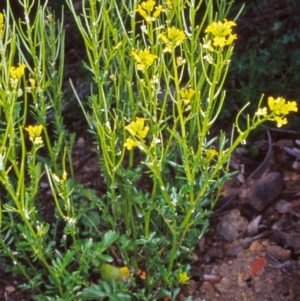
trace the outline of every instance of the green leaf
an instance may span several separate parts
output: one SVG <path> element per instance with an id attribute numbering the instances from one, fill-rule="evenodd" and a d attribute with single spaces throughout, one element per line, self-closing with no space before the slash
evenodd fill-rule
<path id="1" fill-rule="evenodd" d="M 97 250 L 101 252 L 102 252 L 106 250 L 112 244 L 117 240 L 119 236 L 117 232 L 110 230 L 104 235 L 103 239 L 99 245 L 100 250 Z"/>
<path id="2" fill-rule="evenodd" d="M 103 293 L 102 287 L 101 289 L 99 285 L 92 284 L 90 287 L 83 289 L 82 293 L 80 295 L 81 299 L 84 300 L 92 300 L 100 298 L 104 298 L 106 295 L 104 291 Z"/>
<path id="3" fill-rule="evenodd" d="M 127 301 L 131 300 L 131 299 L 130 295 L 123 293 L 119 293 L 117 294 L 111 295 L 109 298 L 110 301 L 117 301 L 121 300 L 124 301 L 129 300 Z"/>
<path id="4" fill-rule="evenodd" d="M 109 255 L 103 254 L 99 253 L 101 254 L 97 254 L 97 259 L 102 261 L 105 262 L 112 262 L 113 260 L 113 258 Z"/>
<path id="5" fill-rule="evenodd" d="M 112 289 L 110 285 L 105 281 L 100 281 L 99 286 L 101 286 L 101 288 L 107 293 L 105 294 L 110 294 L 112 293 Z"/>
<path id="6" fill-rule="evenodd" d="M 122 293 L 118 293 L 117 296 L 117 300 L 125 300 L 123 301 L 127 300 L 131 300 L 131 298 L 129 294 L 127 294 L 120 292 Z"/>
<path id="7" fill-rule="evenodd" d="M 106 281 L 108 281 L 112 279 L 116 280 L 120 279 L 121 275 L 119 268 L 112 266 L 114 265 L 107 264 L 103 264 L 100 269 L 102 279 Z"/>
<path id="8" fill-rule="evenodd" d="M 188 193 L 193 191 L 194 188 L 192 186 L 188 185 L 183 185 L 180 190 L 180 195 Z"/>
<path id="9" fill-rule="evenodd" d="M 71 251 L 69 249 L 65 255 L 65 256 L 63 260 L 63 264 L 65 268 L 73 259 L 73 257 L 75 253 L 75 251 Z"/>

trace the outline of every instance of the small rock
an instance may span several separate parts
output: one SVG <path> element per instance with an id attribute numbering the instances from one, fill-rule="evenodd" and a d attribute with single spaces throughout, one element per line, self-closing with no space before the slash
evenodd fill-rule
<path id="1" fill-rule="evenodd" d="M 276 210 L 281 213 L 286 213 L 290 212 L 293 208 L 292 209 L 292 204 L 286 201 L 287 200 L 280 199 L 282 200 L 277 201 L 274 207 L 275 209 Z"/>
<path id="2" fill-rule="evenodd" d="M 250 251 L 255 252 L 264 251 L 265 249 L 264 244 L 263 246 L 262 241 L 258 240 L 254 241 L 253 241 L 250 246 L 249 249 Z"/>
<path id="3" fill-rule="evenodd" d="M 205 237 L 202 237 L 198 243 L 198 245 L 200 252 L 203 252 L 205 249 Z"/>
<path id="4" fill-rule="evenodd" d="M 273 241 L 284 246 L 286 248 L 290 248 L 290 247 L 294 249 L 294 253 L 298 254 L 299 252 L 300 254 L 300 234 L 295 232 L 286 233 L 281 231 L 275 231 L 271 238 L 272 238 L 272 242 Z"/>
<path id="5" fill-rule="evenodd" d="M 247 286 L 247 282 L 246 281 L 248 277 L 249 279 L 249 276 L 245 273 L 241 271 L 237 271 L 236 277 L 237 281 L 237 285 L 242 288 L 245 288 Z"/>
<path id="6" fill-rule="evenodd" d="M 231 241 L 236 239 L 242 236 L 247 230 L 248 223 L 247 219 L 243 217 L 240 215 L 240 211 L 236 209 L 234 209 L 225 214 L 219 224 L 217 230 L 218 234 L 228 241 Z"/>
<path id="7" fill-rule="evenodd" d="M 83 137 L 79 137 L 76 143 L 76 146 L 80 148 L 83 148 L 85 145 L 85 141 Z"/>
<path id="8" fill-rule="evenodd" d="M 213 247 L 209 248 L 209 249 L 205 255 L 204 259 L 206 263 L 210 262 L 214 259 L 218 258 L 219 259 L 223 258 L 223 252 L 221 247 Z"/>
<path id="9" fill-rule="evenodd" d="M 204 280 L 209 282 L 212 283 L 217 283 L 221 280 L 221 276 L 220 275 L 210 274 L 203 274 L 203 276 L 202 276 Z"/>
<path id="10" fill-rule="evenodd" d="M 200 289 L 200 293 L 206 296 L 211 296 L 213 295 L 215 291 L 214 290 L 213 285 L 206 281 L 204 281 Z"/>
<path id="11" fill-rule="evenodd" d="M 15 291 L 16 289 L 16 288 L 10 285 L 9 285 L 5 287 L 5 291 L 8 293 L 11 293 Z"/>
<path id="12" fill-rule="evenodd" d="M 266 283 L 259 278 L 257 280 L 255 279 L 253 283 L 253 287 L 254 291 L 258 294 L 262 294 L 260 293 L 264 292 L 266 285 Z"/>
<path id="13" fill-rule="evenodd" d="M 240 191 L 239 196 L 240 200 L 244 203 L 250 204 L 253 208 L 260 212 L 268 205 L 282 192 L 283 186 L 283 178 L 280 172 L 270 172 L 259 179 L 250 179 Z"/>
<path id="14" fill-rule="evenodd" d="M 218 292 L 222 294 L 228 291 L 228 286 L 229 288 L 230 283 L 227 278 L 222 278 L 220 282 L 221 283 L 214 284 L 214 286 Z"/>
<path id="15" fill-rule="evenodd" d="M 239 239 L 226 246 L 228 249 L 226 254 L 229 256 L 234 257 L 244 250 L 250 248 L 248 249 L 252 251 L 253 252 L 261 251 L 265 249 L 265 247 L 261 238 L 262 238 L 269 234 L 267 232 L 259 234 L 253 237 L 246 237 L 243 239 Z"/>
<path id="16" fill-rule="evenodd" d="M 247 237 L 244 239 L 240 239 L 236 240 L 228 246 L 228 249 L 226 253 L 228 256 L 233 257 L 237 256 L 238 254 L 249 247 L 253 240 L 252 236 L 251 238 Z"/>
<path id="17" fill-rule="evenodd" d="M 258 229 L 260 221 L 262 216 L 260 215 L 259 215 L 255 217 L 249 224 L 247 228 L 248 234 L 248 235 L 253 236 L 258 233 Z"/>
<path id="18" fill-rule="evenodd" d="M 280 261 L 286 261 L 290 259 L 291 257 L 291 250 L 281 248 L 280 246 L 276 245 L 271 245 L 267 247 L 267 252 L 271 254 L 273 256 Z"/>

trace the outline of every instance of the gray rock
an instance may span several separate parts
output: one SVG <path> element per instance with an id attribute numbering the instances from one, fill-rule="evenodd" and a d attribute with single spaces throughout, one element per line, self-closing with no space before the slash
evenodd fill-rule
<path id="1" fill-rule="evenodd" d="M 239 197 L 242 203 L 246 203 L 251 205 L 255 209 L 260 212 L 267 206 L 282 192 L 283 186 L 283 178 L 280 172 L 269 172 L 261 178 L 257 179 L 250 179 L 239 193 Z"/>
<path id="2" fill-rule="evenodd" d="M 218 234 L 228 241 L 232 241 L 242 236 L 247 230 L 248 223 L 247 219 L 243 217 L 240 215 L 240 211 L 236 209 L 234 209 L 225 214 L 222 218 L 218 226 L 217 230 Z"/>

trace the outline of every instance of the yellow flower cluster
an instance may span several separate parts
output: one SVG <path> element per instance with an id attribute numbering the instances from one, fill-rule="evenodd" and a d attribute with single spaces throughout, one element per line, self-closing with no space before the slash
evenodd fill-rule
<path id="1" fill-rule="evenodd" d="M 155 6 L 156 4 L 156 2 L 152 0 L 147 0 L 149 1 L 145 1 L 138 5 L 137 9 L 135 11 L 139 13 L 146 21 L 147 22 L 152 22 L 156 20 L 160 14 L 160 13 L 164 11 L 163 7 L 161 5 Z"/>
<path id="2" fill-rule="evenodd" d="M 25 71 L 26 65 L 24 64 L 20 64 L 19 62 L 19 67 L 17 67 L 11 66 L 9 72 L 10 70 L 10 76 L 12 79 L 16 79 L 17 80 L 21 78 L 24 74 L 24 69 Z"/>
<path id="3" fill-rule="evenodd" d="M 162 40 L 166 45 L 166 47 L 163 52 L 169 52 L 171 53 L 175 47 L 181 44 L 186 38 L 186 36 L 184 32 L 180 30 L 173 26 L 172 27 L 167 29 L 167 31 L 160 34 L 159 34 L 158 38 Z"/>
<path id="4" fill-rule="evenodd" d="M 169 10 L 173 9 L 173 0 L 166 0 L 165 3 L 168 9 L 171 9 Z"/>
<path id="5" fill-rule="evenodd" d="M 178 0 L 165 0 L 164 3 L 167 8 L 167 12 L 171 10 L 176 7 L 180 6 L 183 10 L 185 8 L 184 3 L 186 1 Z"/>
<path id="6" fill-rule="evenodd" d="M 2 39 L 4 36 L 4 16 L 1 12 L 0 14 L 0 38 Z"/>
<path id="7" fill-rule="evenodd" d="M 268 97 L 268 105 L 273 115 L 274 115 L 273 120 L 277 122 L 277 126 L 280 127 L 283 125 L 287 124 L 287 118 L 283 117 L 293 111 L 295 112 L 299 111 L 298 110 L 296 101 L 286 101 L 283 97 L 279 97 L 275 99 L 272 96 Z M 267 110 L 268 111 L 266 107 L 262 108 L 261 108 L 255 113 L 257 116 L 261 116 L 266 117 L 268 114 Z"/>
<path id="8" fill-rule="evenodd" d="M 143 49 L 145 50 L 141 50 L 139 53 L 133 50 L 131 53 L 132 55 L 135 59 L 137 63 L 137 69 L 142 71 L 143 72 L 151 65 L 152 65 L 155 60 L 156 58 L 157 60 L 157 56 L 150 53 L 149 49 Z"/>
<path id="9" fill-rule="evenodd" d="M 181 284 L 188 284 L 189 282 L 189 277 L 187 273 L 185 272 L 180 271 L 180 273 L 179 271 L 177 278 L 178 276 L 178 282 Z"/>
<path id="10" fill-rule="evenodd" d="M 28 80 L 30 84 L 31 85 L 26 87 L 26 91 L 29 93 L 31 93 L 35 91 L 37 87 L 36 86 L 36 80 L 32 78 L 29 78 Z"/>
<path id="11" fill-rule="evenodd" d="M 130 138 L 127 138 L 125 143 L 124 144 L 125 147 L 129 150 L 130 150 L 134 147 L 138 146 L 138 143 L 134 140 Z"/>
<path id="12" fill-rule="evenodd" d="M 36 87 L 36 83 L 35 79 L 31 78 L 30 77 L 28 81 L 30 82 L 31 88 L 32 89 L 34 89 Z"/>
<path id="13" fill-rule="evenodd" d="M 214 157 L 218 155 L 218 152 L 214 149 L 207 149 L 206 151 L 206 155 L 210 160 L 214 159 Z"/>
<path id="14" fill-rule="evenodd" d="M 17 64 L 20 66 L 16 67 L 12 66 L 9 68 L 10 77 L 10 81 L 11 87 L 16 88 L 19 80 L 24 74 L 26 66 L 25 64 L 19 64 L 21 63 Z M 20 88 L 21 94 L 20 94 L 21 96 L 22 92 Z"/>
<path id="15" fill-rule="evenodd" d="M 269 97 L 268 99 L 268 103 L 270 110 L 274 112 L 275 115 L 286 115 L 291 111 L 295 111 L 296 113 L 298 109 L 297 106 L 296 101 L 287 101 L 283 98 L 282 97 L 278 97 L 277 99 L 272 98 L 274 97 Z"/>
<path id="16" fill-rule="evenodd" d="M 194 96 L 195 92 L 196 91 L 191 88 L 187 89 L 185 88 L 181 88 L 180 92 L 181 100 L 185 103 L 183 104 L 188 105 L 190 103 L 191 99 Z"/>
<path id="17" fill-rule="evenodd" d="M 136 121 L 131 123 L 124 128 L 133 136 L 137 137 L 142 140 L 143 139 L 146 137 L 149 130 L 149 127 L 144 124 L 146 119 L 144 118 L 142 118 L 136 117 Z M 138 142 L 130 138 L 127 138 L 126 143 L 123 145 L 129 150 L 138 145 Z"/>
<path id="18" fill-rule="evenodd" d="M 29 126 L 24 129 L 29 133 L 29 137 L 32 142 L 36 145 L 41 144 L 43 144 L 43 139 L 42 141 L 41 135 L 43 127 L 42 125 L 34 125 L 36 126 L 29 125 Z"/>
<path id="19" fill-rule="evenodd" d="M 224 22 L 218 21 L 219 22 L 214 22 L 208 26 L 205 30 L 205 32 L 209 32 L 213 34 L 214 38 L 213 39 L 213 45 L 217 47 L 217 46 L 224 47 L 225 45 L 229 45 L 232 44 L 235 39 L 237 39 L 237 35 L 236 34 L 232 34 L 232 27 L 237 25 L 236 24 L 236 23 L 232 21 L 227 21 L 225 18 Z"/>

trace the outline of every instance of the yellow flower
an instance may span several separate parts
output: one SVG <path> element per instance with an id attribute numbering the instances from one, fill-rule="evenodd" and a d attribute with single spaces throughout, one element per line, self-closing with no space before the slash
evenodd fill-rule
<path id="1" fill-rule="evenodd" d="M 206 155 L 209 159 L 213 159 L 214 157 L 218 155 L 218 152 L 214 149 L 207 149 L 206 151 Z"/>
<path id="2" fill-rule="evenodd" d="M 154 8 L 155 4 L 156 6 L 156 2 L 152 0 L 147 0 L 149 1 L 145 1 L 138 5 L 137 9 L 135 11 L 139 13 L 147 22 L 152 22 L 156 20 L 160 14 L 160 13 L 164 11 L 163 7 L 160 5 L 155 7 L 155 11 Z M 152 12 L 152 16 L 151 14 Z"/>
<path id="3" fill-rule="evenodd" d="M 1 12 L 0 14 L 0 28 L 1 30 L 4 26 L 4 16 Z"/>
<path id="4" fill-rule="evenodd" d="M 277 123 L 277 127 L 281 127 L 283 125 L 287 124 L 287 120 L 286 118 L 278 117 L 280 116 L 275 116 L 274 119 L 274 121 L 278 122 Z"/>
<path id="5" fill-rule="evenodd" d="M 161 12 L 164 12 L 164 10 L 162 6 L 160 5 L 155 7 L 156 9 L 153 13 L 153 18 L 156 19 L 157 19 Z"/>
<path id="6" fill-rule="evenodd" d="M 187 273 L 185 272 L 180 271 L 178 274 L 178 282 L 182 284 L 187 284 L 189 281 L 189 277 Z"/>
<path id="7" fill-rule="evenodd" d="M 209 51 L 213 51 L 214 50 L 211 44 L 211 41 L 209 40 L 203 44 L 203 48 L 208 50 Z"/>
<path id="8" fill-rule="evenodd" d="M 0 14 L 0 38 L 3 38 L 4 36 L 4 16 L 1 12 Z"/>
<path id="9" fill-rule="evenodd" d="M 214 41 L 213 45 L 216 46 L 224 47 L 226 44 L 226 39 L 225 37 L 221 37 L 217 36 L 218 37 L 214 37 Z"/>
<path id="10" fill-rule="evenodd" d="M 36 86 L 36 82 L 33 78 L 29 78 L 29 81 L 32 89 L 34 89 Z"/>
<path id="11" fill-rule="evenodd" d="M 255 115 L 260 116 L 266 117 L 267 115 L 267 108 L 265 107 L 263 108 L 259 108 L 257 112 L 256 111 Z"/>
<path id="12" fill-rule="evenodd" d="M 166 0 L 165 3 L 168 9 L 171 9 L 169 10 L 173 9 L 173 0 Z"/>
<path id="13" fill-rule="evenodd" d="M 225 36 L 231 34 L 232 30 L 231 27 L 236 26 L 236 23 L 232 21 L 227 21 L 225 18 L 224 23 L 220 22 L 222 21 L 214 22 L 206 27 L 205 32 L 210 32 L 215 36 Z"/>
<path id="14" fill-rule="evenodd" d="M 182 43 L 186 38 L 186 36 L 184 32 L 180 30 L 173 26 L 172 27 L 167 29 L 167 32 L 160 33 L 158 37 L 166 44 L 166 49 L 165 47 L 164 52 L 172 52 L 174 48 Z"/>
<path id="15" fill-rule="evenodd" d="M 35 79 L 31 78 L 28 79 L 30 80 L 28 80 L 30 84 L 31 85 L 26 87 L 26 91 L 29 93 L 33 92 L 33 89 L 34 91 L 36 87 L 36 83 Z"/>
<path id="16" fill-rule="evenodd" d="M 137 69 L 143 71 L 141 72 L 145 72 L 146 68 L 153 64 L 153 63 L 157 57 L 156 55 L 151 54 L 149 50 L 147 49 L 143 49 L 145 50 L 141 50 L 138 54 L 136 51 L 132 51 L 131 53 L 137 62 Z"/>
<path id="17" fill-rule="evenodd" d="M 120 267 L 119 270 L 120 274 L 120 278 L 123 280 L 125 280 L 129 278 L 130 278 L 130 269 L 126 266 L 122 267 Z"/>
<path id="18" fill-rule="evenodd" d="M 156 3 L 156 2 L 152 0 L 150 0 L 142 2 L 139 6 L 143 8 L 142 9 L 148 12 L 148 13 L 152 12 Z"/>
<path id="19" fill-rule="evenodd" d="M 274 97 L 270 96 L 269 98 L 268 96 L 268 105 L 272 113 L 268 116 L 270 120 L 273 120 L 277 122 L 277 126 L 280 127 L 283 125 L 287 124 L 287 118 L 283 117 L 288 114 L 292 111 L 297 112 L 298 110 L 296 101 L 287 101 L 282 97 L 277 97 L 275 100 Z M 267 117 L 268 113 L 267 112 L 267 108 L 265 107 L 263 108 L 259 108 L 257 112 L 255 114 L 256 116 L 260 116 Z"/>
<path id="20" fill-rule="evenodd" d="M 125 147 L 129 150 L 130 150 L 134 147 L 138 145 L 138 143 L 132 139 L 131 138 L 127 138 L 125 143 L 124 144 Z"/>
<path id="21" fill-rule="evenodd" d="M 195 93 L 195 90 L 191 89 L 181 88 L 180 92 L 181 100 L 183 101 L 185 105 L 188 105 L 189 104 L 191 99 Z"/>
<path id="22" fill-rule="evenodd" d="M 167 36 L 169 40 L 171 40 L 177 45 L 181 44 L 186 38 L 186 36 L 184 32 L 178 29 L 173 26 L 172 27 L 167 29 Z"/>
<path id="23" fill-rule="evenodd" d="M 24 64 L 20 64 L 19 62 L 19 67 L 17 67 L 11 66 L 10 69 L 10 74 L 11 78 L 15 79 L 19 79 L 24 75 L 24 71 L 26 67 L 26 65 Z"/>
<path id="24" fill-rule="evenodd" d="M 227 45 L 229 45 L 233 43 L 233 41 L 237 39 L 237 35 L 235 34 L 230 34 L 227 39 L 226 44 Z"/>
<path id="25" fill-rule="evenodd" d="M 186 63 L 186 59 L 185 59 L 181 57 L 177 57 L 176 60 L 177 66 L 180 66 Z"/>
<path id="26" fill-rule="evenodd" d="M 37 125 L 33 126 L 30 125 L 24 129 L 29 133 L 30 139 L 33 143 L 34 144 L 42 144 L 43 142 L 41 137 L 40 137 L 42 132 L 43 126 L 41 125 Z"/>
<path id="27" fill-rule="evenodd" d="M 285 115 L 289 113 L 291 111 L 297 112 L 298 110 L 296 101 L 288 101 L 287 104 L 285 98 L 279 97 L 275 99 L 273 97 L 269 97 L 268 99 L 268 103 L 270 110 L 274 112 L 275 115 Z"/>
<path id="28" fill-rule="evenodd" d="M 233 41 L 237 38 L 236 34 L 232 34 L 232 28 L 230 27 L 236 26 L 236 23 L 232 21 L 227 21 L 225 18 L 224 22 L 218 21 L 219 22 L 214 22 L 206 27 L 205 32 L 209 32 L 213 34 L 214 38 L 213 39 L 213 45 L 216 46 L 224 47 L 225 45 L 229 45 L 233 43 Z"/>
<path id="29" fill-rule="evenodd" d="M 66 181 L 67 179 L 67 177 L 68 175 L 66 171 L 63 171 L 62 177 L 62 181 Z"/>
<path id="30" fill-rule="evenodd" d="M 144 126 L 145 118 L 142 118 L 136 117 L 136 121 L 131 123 L 124 128 L 129 131 L 129 133 L 133 135 L 133 136 L 137 136 L 141 139 L 144 139 L 146 136 L 149 130 L 149 128 L 148 126 Z"/>

